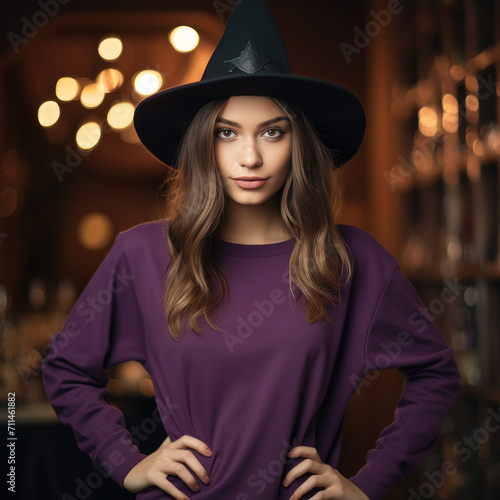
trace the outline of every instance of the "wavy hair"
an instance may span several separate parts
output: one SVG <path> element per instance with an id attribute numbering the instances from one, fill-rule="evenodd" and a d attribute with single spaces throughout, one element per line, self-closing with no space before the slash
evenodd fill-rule
<path id="1" fill-rule="evenodd" d="M 219 175 L 215 159 L 214 142 L 216 121 L 227 99 L 220 99 L 209 103 L 200 109 L 188 128 L 180 146 L 176 169 L 172 169 L 166 180 L 166 204 L 163 218 L 167 220 L 165 236 L 170 250 L 170 261 L 165 277 L 164 312 L 171 335 L 176 341 L 183 333 L 188 318 L 193 332 L 202 332 L 197 320 L 202 314 L 212 329 L 222 331 L 213 321 L 212 316 L 222 305 L 228 290 L 227 280 L 212 251 L 213 238 L 223 215 L 225 201 L 222 180 Z M 292 159 L 288 176 L 280 192 L 280 212 L 285 226 L 296 240 L 289 262 L 289 287 L 295 300 L 301 295 L 309 323 L 319 320 L 333 321 L 328 309 L 329 301 L 335 306 L 340 300 L 340 289 L 353 277 L 350 251 L 337 229 L 335 222 L 343 203 L 341 168 L 336 168 L 334 153 L 324 145 L 314 127 L 302 110 L 293 104 L 273 98 L 273 102 L 281 108 L 290 121 L 292 133 Z M 212 283 L 218 283 L 220 293 L 216 294 Z M 295 298 L 292 281 L 300 291 Z"/>

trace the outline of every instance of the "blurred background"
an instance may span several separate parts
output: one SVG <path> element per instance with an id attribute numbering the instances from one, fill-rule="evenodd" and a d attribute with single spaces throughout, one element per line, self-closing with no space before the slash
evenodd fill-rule
<path id="1" fill-rule="evenodd" d="M 8 392 L 16 392 L 17 496 L 24 499 L 93 498 L 133 498 L 100 472 L 76 446 L 72 431 L 60 424 L 44 394 L 40 365 L 51 336 L 61 328 L 68 312 L 110 248 L 118 232 L 160 217 L 166 194 L 161 187 L 168 170 L 141 147 L 131 124 L 135 105 L 146 96 L 169 87 L 199 80 L 237 1 L 223 0 L 116 1 L 112 0 L 41 0 L 10 2 L 1 18 L 0 61 L 0 364 L 2 423 L 7 424 Z M 294 73 L 333 81 L 349 88 L 363 101 L 367 114 L 367 132 L 361 149 L 345 168 L 346 202 L 340 221 L 368 230 L 397 258 L 405 275 L 414 285 L 448 343 L 454 346 L 464 385 L 461 398 L 449 414 L 433 454 L 415 474 L 393 490 L 388 499 L 498 500 L 500 496 L 500 261 L 499 249 L 500 65 L 500 4 L 494 0 L 367 0 L 355 2 L 267 0 L 284 37 Z M 346 477 L 355 473 L 382 429 L 391 422 L 403 380 L 398 372 L 386 371 L 374 375 L 353 397 L 348 409 L 340 470 Z M 141 365 L 131 362 L 110 369 L 109 402 L 121 409 L 143 452 L 152 453 L 166 436 L 161 425 L 153 419 L 155 407 L 151 381 Z"/>

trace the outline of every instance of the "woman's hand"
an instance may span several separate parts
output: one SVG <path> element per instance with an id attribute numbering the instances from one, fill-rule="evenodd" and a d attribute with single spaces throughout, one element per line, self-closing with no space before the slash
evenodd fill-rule
<path id="1" fill-rule="evenodd" d="M 283 485 L 288 486 L 295 479 L 307 472 L 314 474 L 307 479 L 292 495 L 288 500 L 298 500 L 309 491 L 316 487 L 323 487 L 325 490 L 314 495 L 311 500 L 327 499 L 338 500 L 369 500 L 367 496 L 356 486 L 328 464 L 323 463 L 320 458 L 316 448 L 304 446 L 298 446 L 291 449 L 288 456 L 293 457 L 306 457 L 306 459 L 291 469 L 285 477 Z"/>
<path id="2" fill-rule="evenodd" d="M 123 482 L 124 488 L 133 493 L 137 493 L 151 486 L 156 486 L 178 500 L 190 500 L 187 496 L 167 480 L 167 476 L 171 474 L 179 477 L 195 492 L 199 491 L 199 487 L 193 476 L 183 464 L 187 464 L 199 477 L 207 485 L 210 480 L 205 469 L 191 451 L 184 449 L 190 447 L 207 456 L 211 456 L 212 453 L 205 443 L 193 436 L 183 435 L 173 443 L 169 436 L 157 450 L 145 458 L 129 471 Z"/>

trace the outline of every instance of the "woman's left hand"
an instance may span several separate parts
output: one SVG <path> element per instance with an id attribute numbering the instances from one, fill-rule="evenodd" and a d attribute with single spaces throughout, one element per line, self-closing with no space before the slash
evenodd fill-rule
<path id="1" fill-rule="evenodd" d="M 288 486 L 295 479 L 307 472 L 314 474 L 307 479 L 292 495 L 288 500 L 298 500 L 309 491 L 315 487 L 323 487 L 325 490 L 313 496 L 311 500 L 327 499 L 338 500 L 369 500 L 367 496 L 356 486 L 336 470 L 329 465 L 322 462 L 316 448 L 304 446 L 298 446 L 291 449 L 288 456 L 295 457 L 306 457 L 306 459 L 291 469 L 285 477 L 283 485 Z"/>

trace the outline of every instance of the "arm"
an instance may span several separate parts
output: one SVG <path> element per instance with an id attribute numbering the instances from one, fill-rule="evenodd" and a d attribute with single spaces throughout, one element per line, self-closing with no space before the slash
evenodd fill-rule
<path id="1" fill-rule="evenodd" d="M 393 422 L 381 432 L 374 448 L 367 453 L 366 463 L 350 481 L 360 488 L 371 500 L 381 500 L 392 487 L 414 472 L 431 453 L 436 443 L 447 413 L 458 397 L 461 387 L 460 375 L 453 357 L 453 350 L 444 341 L 413 287 L 396 266 L 384 286 L 370 323 L 365 346 L 365 374 L 373 369 L 396 368 L 407 377 L 398 403 Z"/>
<path id="2" fill-rule="evenodd" d="M 51 337 L 48 354 L 42 362 L 45 391 L 61 422 L 72 427 L 79 448 L 89 454 L 91 459 L 101 464 L 106 472 L 123 488 L 122 481 L 129 470 L 145 457 L 132 442 L 132 437 L 125 427 L 124 417 L 121 411 L 106 402 L 108 376 L 104 370 L 115 364 L 129 360 L 144 362 L 143 328 L 133 280 L 125 253 L 123 239 L 121 232 L 116 238 L 113 246 L 89 282 L 70 312 L 62 329 Z"/>

